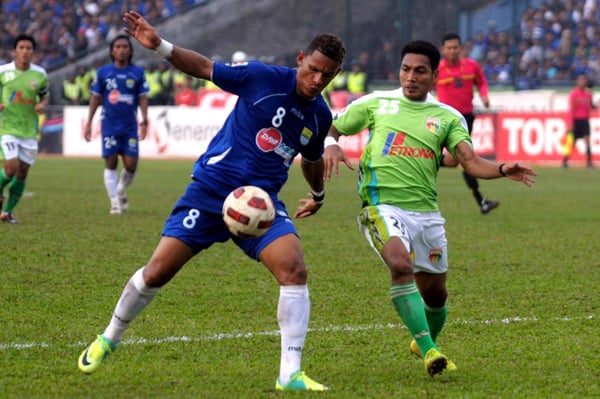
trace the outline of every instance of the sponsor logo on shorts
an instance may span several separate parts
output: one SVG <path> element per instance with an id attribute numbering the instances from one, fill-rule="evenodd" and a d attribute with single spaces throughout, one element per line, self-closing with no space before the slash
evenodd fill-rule
<path id="1" fill-rule="evenodd" d="M 435 249 L 431 249 L 429 253 L 429 260 L 434 263 L 436 263 L 440 261 L 442 257 L 443 251 L 441 248 L 433 248 Z"/>

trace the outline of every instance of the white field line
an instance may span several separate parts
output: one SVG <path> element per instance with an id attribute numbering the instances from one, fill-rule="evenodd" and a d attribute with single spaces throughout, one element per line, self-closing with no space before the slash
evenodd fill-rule
<path id="1" fill-rule="evenodd" d="M 122 340 L 121 345 L 158 344 L 180 342 L 198 342 L 218 340 L 251 338 L 261 336 L 275 336 L 279 335 L 279 330 L 273 331 L 229 333 L 218 333 L 193 337 L 184 336 L 159 338 L 139 338 Z M 582 320 L 591 320 L 597 318 L 593 314 L 588 316 L 572 317 L 558 317 L 545 319 L 536 317 L 514 317 L 501 319 L 483 320 L 463 320 L 459 319 L 447 322 L 447 326 L 454 325 L 495 325 L 521 323 L 556 322 L 568 322 Z M 391 329 L 403 329 L 406 327 L 402 324 L 389 324 L 385 325 L 375 324 L 376 325 L 354 326 L 340 326 L 316 328 L 310 328 L 308 332 L 352 332 Z M 25 349 L 50 348 L 56 345 L 44 342 L 29 342 L 25 343 L 0 343 L 0 350 L 8 350 L 12 349 L 21 350 Z M 84 347 L 90 342 L 78 342 L 67 344 L 68 347 Z"/>

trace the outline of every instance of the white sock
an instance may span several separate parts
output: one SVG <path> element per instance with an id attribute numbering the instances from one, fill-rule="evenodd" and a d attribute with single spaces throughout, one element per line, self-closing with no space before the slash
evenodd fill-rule
<path id="1" fill-rule="evenodd" d="M 122 195 L 125 191 L 125 190 L 133 181 L 135 177 L 135 173 L 132 173 L 128 172 L 124 167 L 121 171 L 120 176 L 117 187 L 117 192 Z"/>
<path id="2" fill-rule="evenodd" d="M 103 334 L 107 338 L 111 340 L 114 344 L 118 344 L 121 340 L 123 333 L 130 323 L 152 300 L 161 288 L 153 288 L 146 286 L 143 277 L 143 268 L 139 268 L 134 274 L 127 283 L 115 308 L 110 322 Z"/>
<path id="3" fill-rule="evenodd" d="M 117 191 L 118 175 L 117 170 L 113 170 L 104 168 L 104 182 L 109 198 L 113 198 L 117 197 Z"/>
<path id="4" fill-rule="evenodd" d="M 291 374 L 297 371 L 301 370 L 301 358 L 308 327 L 310 312 L 310 302 L 308 289 L 306 285 L 299 286 L 281 286 L 277 315 L 280 328 L 281 340 L 281 356 L 279 382 L 283 385 L 289 382 Z"/>

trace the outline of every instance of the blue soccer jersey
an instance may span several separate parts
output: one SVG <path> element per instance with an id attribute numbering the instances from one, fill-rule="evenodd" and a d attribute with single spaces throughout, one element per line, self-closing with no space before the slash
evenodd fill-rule
<path id="1" fill-rule="evenodd" d="M 134 135 L 137 137 L 138 126 L 137 121 L 137 112 L 139 101 L 139 96 L 145 95 L 149 92 L 149 88 L 145 78 L 143 69 L 134 65 L 130 65 L 124 68 L 118 68 L 112 63 L 101 66 L 97 71 L 96 78 L 92 86 L 92 93 L 98 95 L 102 98 L 102 112 L 101 116 L 102 124 L 102 135 L 109 135 L 113 136 L 126 135 Z"/>
<path id="2" fill-rule="evenodd" d="M 196 253 L 211 246 L 214 242 L 224 242 L 231 238 L 251 258 L 258 260 L 261 252 L 269 243 L 287 234 L 298 234 L 293 223 L 277 194 L 287 180 L 289 169 L 296 155 L 300 154 L 309 161 L 321 160 L 324 139 L 332 122 L 332 114 L 321 95 L 310 101 L 296 94 L 296 69 L 251 62 L 232 66 L 214 63 L 212 80 L 221 88 L 239 96 L 237 104 L 209 145 L 207 150 L 195 163 L 191 181 L 185 193 L 175 205 L 163 229 L 163 235 L 177 238 L 187 244 Z M 275 203 L 277 210 L 274 223 L 264 236 L 252 239 L 242 239 L 232 236 L 223 222 L 221 212 L 224 199 L 234 189 L 243 185 L 256 185 L 269 192 Z"/>
<path id="3" fill-rule="evenodd" d="M 317 161 L 322 157 L 323 142 L 332 121 L 332 114 L 321 95 L 311 101 L 298 95 L 296 91 L 296 69 L 264 64 L 257 62 L 250 62 L 231 66 L 219 63 L 214 64 L 212 80 L 221 88 L 239 96 L 236 106 L 226 120 L 223 126 L 208 146 L 207 150 L 195 163 L 193 174 L 194 179 L 212 187 L 214 191 L 224 197 L 233 189 L 242 185 L 256 185 L 273 194 L 278 193 L 287 179 L 289 169 L 296 155 L 300 154 L 309 161 Z"/>

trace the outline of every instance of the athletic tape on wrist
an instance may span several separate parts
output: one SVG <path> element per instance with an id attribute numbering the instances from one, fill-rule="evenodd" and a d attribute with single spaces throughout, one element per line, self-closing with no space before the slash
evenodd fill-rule
<path id="1" fill-rule="evenodd" d="M 168 41 L 164 39 L 161 39 L 161 44 L 153 50 L 164 58 L 170 58 L 174 48 L 173 44 Z"/>
<path id="2" fill-rule="evenodd" d="M 322 204 L 324 203 L 325 195 L 325 190 L 319 191 L 321 192 L 316 192 L 313 190 L 311 190 L 311 194 L 314 201 L 318 204 Z"/>
<path id="3" fill-rule="evenodd" d="M 325 148 L 330 146 L 333 145 L 338 145 L 337 141 L 333 137 L 329 136 L 327 136 L 324 141 L 324 146 Z"/>

